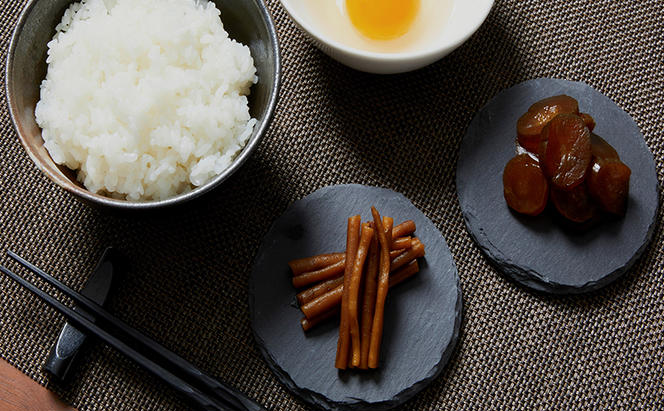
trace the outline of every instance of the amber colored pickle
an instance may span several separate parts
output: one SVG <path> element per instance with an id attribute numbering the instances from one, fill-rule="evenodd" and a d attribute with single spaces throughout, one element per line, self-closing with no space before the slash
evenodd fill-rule
<path id="1" fill-rule="evenodd" d="M 551 202 L 560 215 L 576 223 L 583 223 L 593 219 L 599 215 L 599 210 L 621 216 L 626 212 L 631 170 L 621 160 L 615 149 L 606 141 L 592 132 L 597 124 L 591 115 L 579 112 L 578 102 L 570 96 L 560 95 L 541 100 L 531 106 L 517 122 L 517 155 L 507 163 L 503 175 L 504 195 L 508 206 L 517 212 L 533 216 L 540 214 L 546 207 L 547 201 Z"/>
<path id="2" fill-rule="evenodd" d="M 546 206 L 549 194 L 549 185 L 537 161 L 527 154 L 520 154 L 510 160 L 507 164 L 503 173 L 504 195 L 509 206 L 516 211 L 520 213 L 534 216 L 540 214 Z"/>

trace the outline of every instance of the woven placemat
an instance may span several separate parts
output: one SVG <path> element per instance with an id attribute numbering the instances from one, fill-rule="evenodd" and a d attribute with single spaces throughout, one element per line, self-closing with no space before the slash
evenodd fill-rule
<path id="1" fill-rule="evenodd" d="M 4 103 L 0 106 L 1 154 L 0 183 L 0 263 L 9 264 L 3 252 L 11 248 L 74 287 L 81 287 L 105 246 L 114 245 L 125 254 L 131 266 L 110 299 L 110 310 L 213 375 L 249 394 L 271 410 L 300 410 L 308 407 L 290 394 L 273 377 L 259 355 L 250 330 L 247 302 L 247 279 L 252 258 L 271 223 L 293 201 L 321 187 L 341 183 L 360 183 L 387 187 L 404 193 L 438 226 L 447 239 L 459 270 L 465 303 L 465 316 L 459 345 L 443 375 L 404 407 L 411 410 L 502 409 L 540 410 L 657 409 L 664 407 L 664 237 L 660 226 L 647 253 L 623 279 L 601 291 L 577 297 L 553 297 L 534 294 L 504 278 L 489 265 L 466 232 L 455 193 L 454 173 L 459 141 L 474 113 L 500 90 L 530 78 L 553 77 L 586 82 L 608 96 L 634 117 L 656 157 L 659 180 L 664 178 L 664 2 L 657 0 L 498 0 L 486 23 L 467 43 L 444 60 L 415 73 L 383 77 L 354 72 L 324 56 L 305 39 L 276 0 L 268 2 L 277 24 L 283 53 L 284 73 L 281 100 L 271 129 L 252 158 L 223 186 L 186 207 L 152 215 L 117 215 L 85 206 L 54 185 L 34 167 L 18 143 Z M 186 410 L 167 387 L 105 346 L 96 343 L 87 350 L 70 384 L 54 385 L 40 369 L 63 321 L 60 317 L 3 277 L 0 281 L 0 355 L 28 375 L 52 389 L 81 410 Z M 11 31 L 25 1 L 0 0 L 1 55 L 4 63 Z"/>

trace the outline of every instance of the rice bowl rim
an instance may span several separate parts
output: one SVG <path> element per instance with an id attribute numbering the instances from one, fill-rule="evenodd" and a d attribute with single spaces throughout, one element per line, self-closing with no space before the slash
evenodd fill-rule
<path id="1" fill-rule="evenodd" d="M 115 199 L 94 193 L 74 183 L 45 164 L 42 158 L 36 153 L 36 149 L 25 137 L 23 127 L 15 101 L 13 88 L 14 82 L 13 75 L 14 59 L 18 42 L 32 8 L 40 1 L 47 0 L 29 0 L 19 17 L 11 38 L 5 69 L 5 94 L 11 120 L 17 133 L 21 144 L 35 165 L 54 182 L 63 189 L 73 194 L 85 202 L 118 209 L 133 210 L 142 210 L 168 207 L 178 205 L 199 197 L 220 185 L 242 166 L 254 151 L 269 128 L 277 105 L 281 80 L 281 58 L 277 35 L 273 20 L 263 0 L 251 0 L 260 12 L 262 23 L 267 29 L 271 48 L 274 52 L 274 83 L 267 102 L 264 118 L 254 125 L 251 138 L 233 160 L 230 165 L 214 178 L 206 183 L 189 191 L 164 200 L 134 201 Z M 55 169 L 58 166 L 48 154 L 50 159 Z M 81 0 L 71 0 L 71 4 Z M 32 119 L 36 122 L 33 111 Z"/>

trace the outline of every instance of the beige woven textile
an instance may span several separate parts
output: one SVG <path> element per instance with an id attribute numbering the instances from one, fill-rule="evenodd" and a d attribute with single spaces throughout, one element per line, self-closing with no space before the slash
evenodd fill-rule
<path id="1" fill-rule="evenodd" d="M 253 341 L 248 314 L 247 280 L 252 259 L 270 224 L 290 203 L 323 186 L 351 182 L 389 187 L 405 194 L 442 230 L 458 266 L 465 303 L 465 315 L 458 347 L 442 376 L 402 408 L 410 410 L 591 410 L 664 409 L 664 236 L 660 225 L 647 252 L 624 278 L 597 293 L 573 297 L 554 297 L 532 293 L 496 273 L 466 233 L 455 192 L 454 176 L 459 142 L 474 113 L 499 91 L 525 80 L 544 76 L 583 81 L 603 92 L 634 117 L 655 156 L 660 183 L 664 174 L 664 0 L 498 0 L 486 23 L 465 45 L 443 60 L 418 72 L 394 76 L 367 75 L 347 68 L 322 55 L 296 28 L 276 0 L 268 1 L 278 28 L 284 65 L 283 85 L 274 123 L 256 153 L 225 185 L 191 205 L 155 215 L 116 215 L 81 204 L 53 184 L 34 167 L 18 143 L 4 101 L 0 106 L 0 262 L 11 265 L 3 252 L 11 248 L 77 289 L 84 283 L 105 246 L 116 245 L 127 257 L 130 267 L 111 297 L 110 310 L 226 383 L 236 386 L 272 410 L 302 410 L 310 407 L 287 392 L 266 367 Z M 63 322 L 61 317 L 4 277 L 0 279 L 0 356 L 82 410 L 186 410 L 166 386 L 109 348 L 95 343 L 86 351 L 72 381 L 64 385 L 51 384 L 41 368 Z M 1 56 L 5 61 L 10 34 L 25 0 L 0 0 Z"/>

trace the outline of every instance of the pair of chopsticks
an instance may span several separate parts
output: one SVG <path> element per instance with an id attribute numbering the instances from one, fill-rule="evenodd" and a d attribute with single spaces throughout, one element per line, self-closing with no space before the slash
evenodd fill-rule
<path id="1" fill-rule="evenodd" d="M 93 316 L 104 328 L 68 307 L 28 281 L 1 265 L 0 271 L 37 296 L 66 317 L 68 321 L 78 328 L 96 337 L 117 350 L 160 378 L 193 404 L 206 411 L 265 411 L 265 409 L 232 388 L 226 386 L 205 374 L 189 362 L 113 316 L 99 305 L 73 290 L 13 252 L 7 251 L 10 257 L 71 299 L 87 313 Z M 123 340 L 117 334 L 124 335 Z"/>

